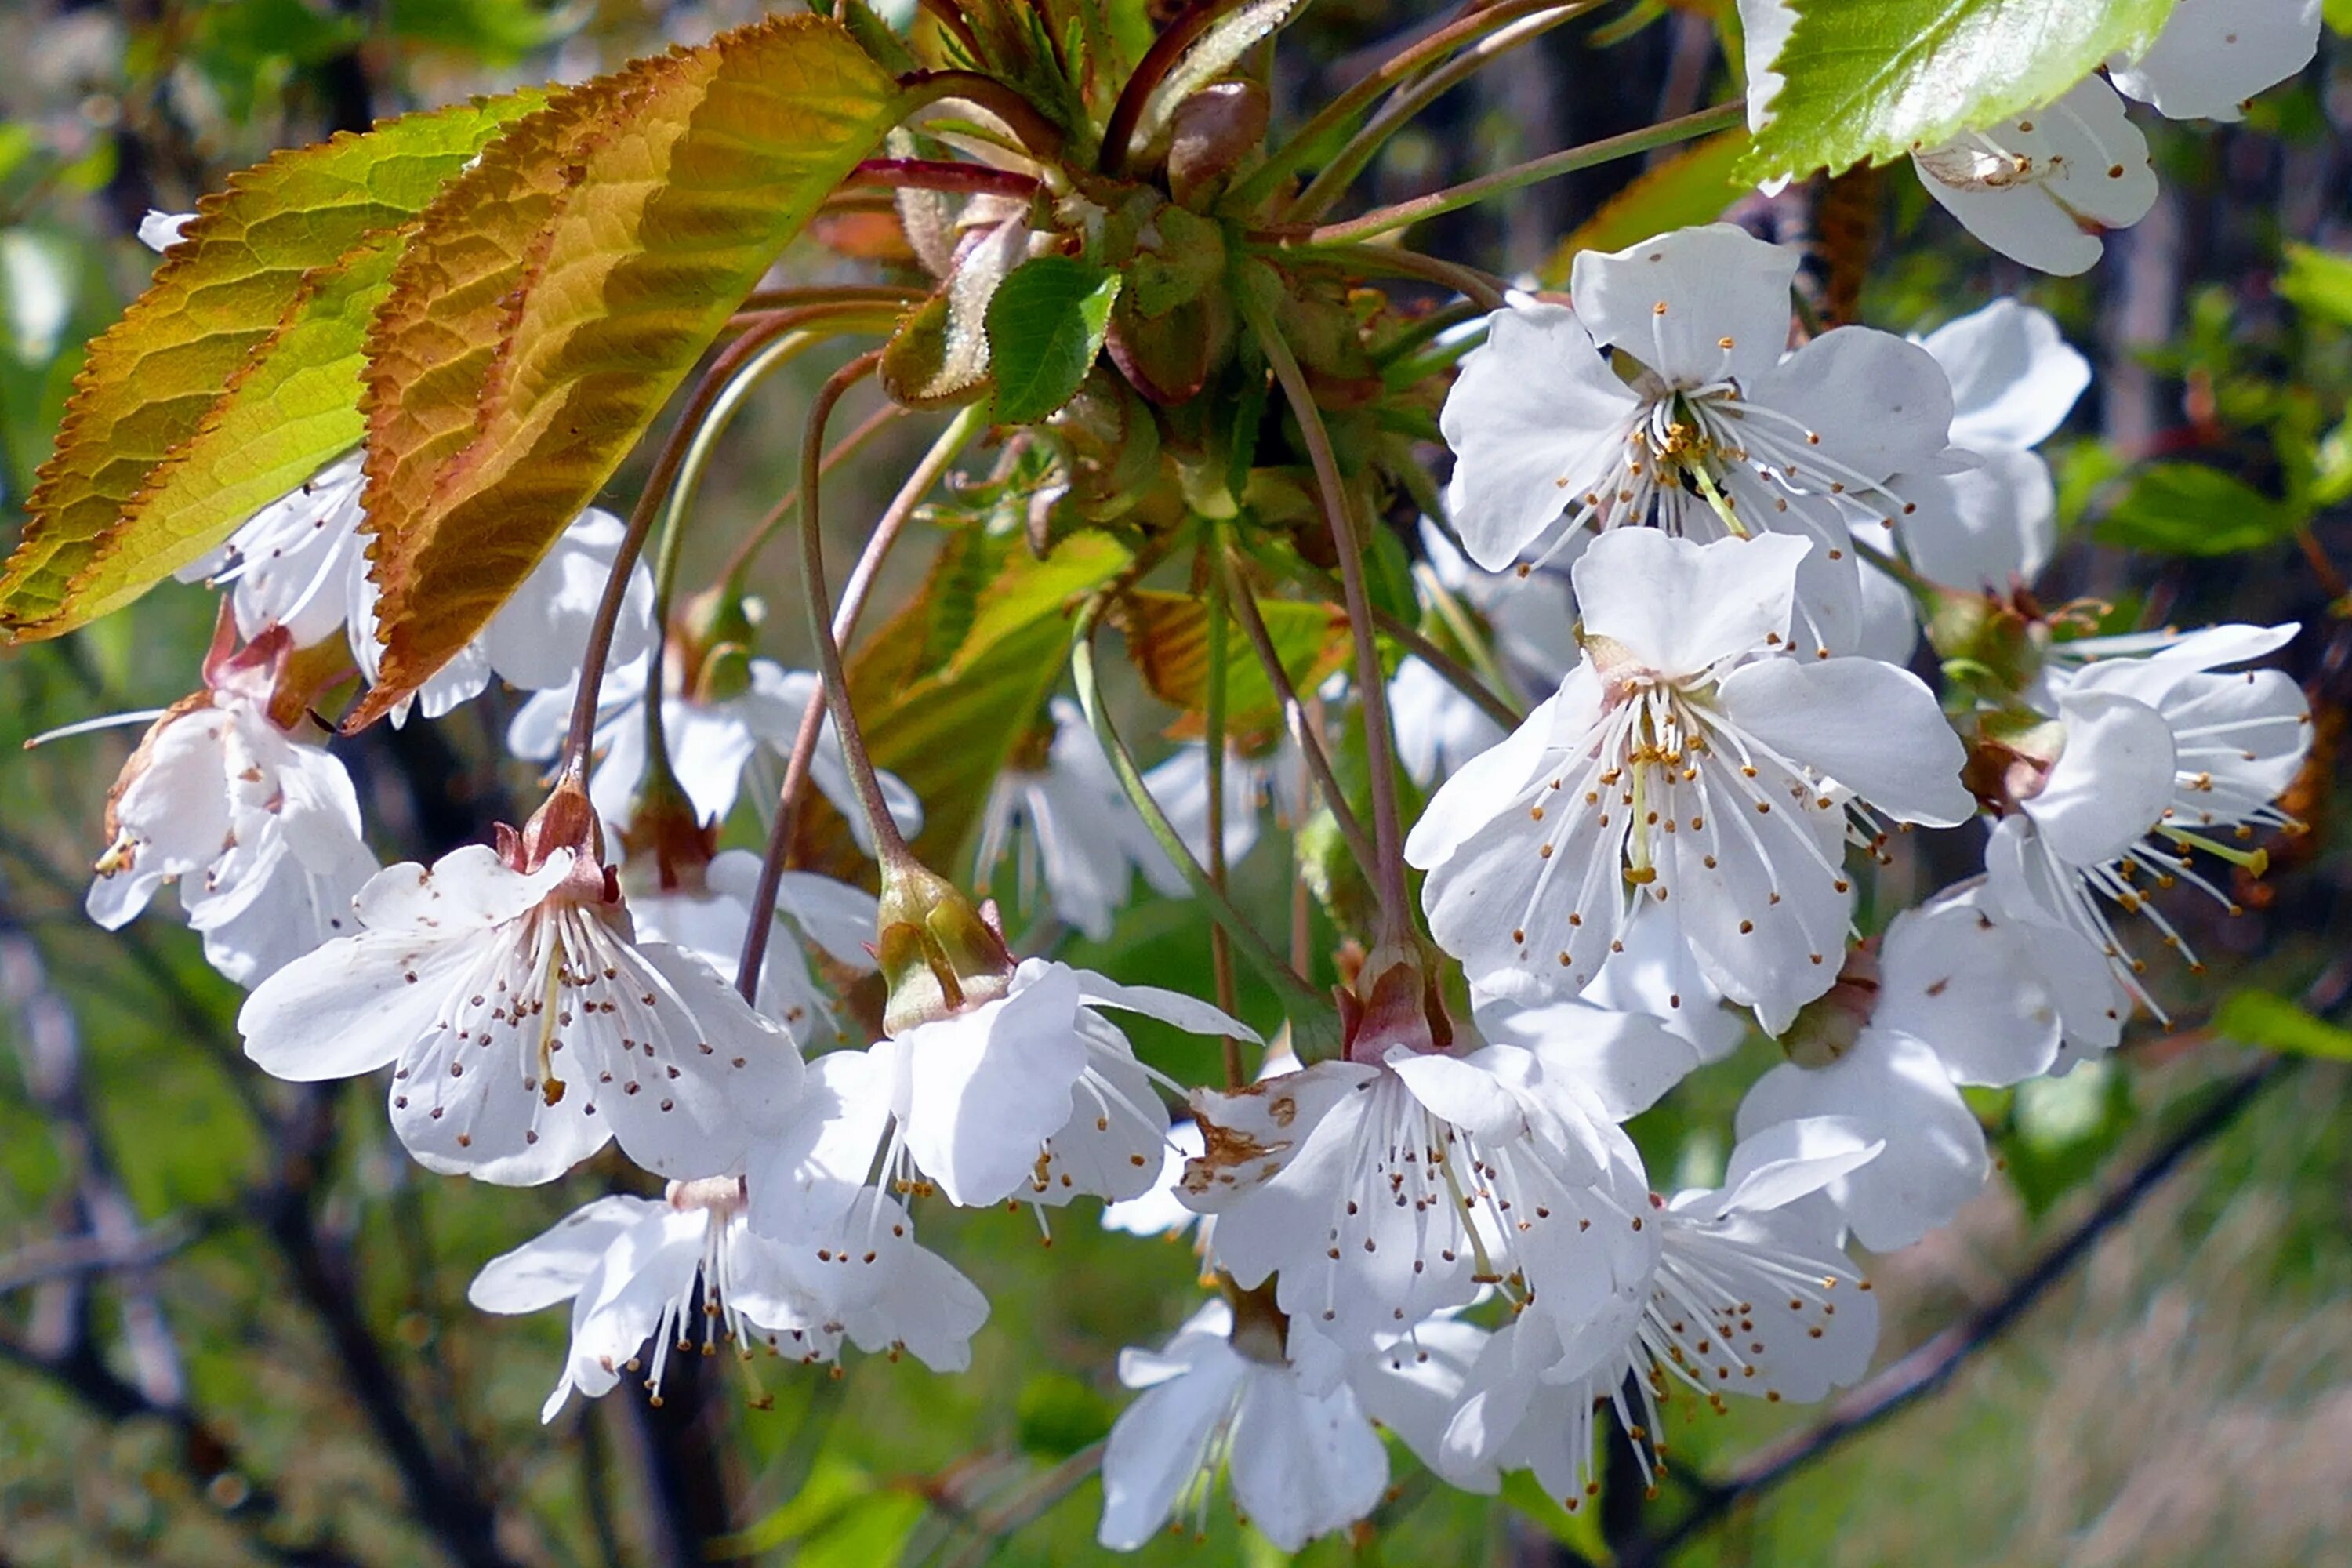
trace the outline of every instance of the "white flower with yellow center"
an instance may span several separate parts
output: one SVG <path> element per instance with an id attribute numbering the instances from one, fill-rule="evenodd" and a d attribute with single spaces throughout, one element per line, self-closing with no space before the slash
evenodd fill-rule
<path id="1" fill-rule="evenodd" d="M 1779 532 L 1812 542 L 1800 573 L 1796 635 L 1808 652 L 1851 653 L 1861 633 L 1860 579 L 1849 524 L 1896 520 L 1906 502 L 1886 487 L 1892 476 L 1944 471 L 1953 403 L 1944 371 L 1924 349 L 1884 331 L 1838 327 L 1790 352 L 1790 288 L 1801 258 L 1726 224 L 1676 231 L 1614 254 L 1580 253 L 1571 276 L 1572 308 L 1521 298 L 1489 318 L 1486 343 L 1466 355 L 1440 421 L 1457 458 L 1447 507 L 1469 558 L 1489 571 L 1504 570 L 1543 539 L 1559 550 L 1590 530 L 1650 525 L 1699 542 Z"/>
<path id="2" fill-rule="evenodd" d="M 272 1075 L 301 1082 L 338 1079 L 393 1067 L 390 1103 L 394 1132 L 425 1167 L 513 1186 L 551 1181 L 614 1139 L 633 1161 L 660 1174 L 689 1178 L 727 1171 L 743 1157 L 757 1128 L 781 1117 L 800 1088 L 803 1066 L 790 1035 L 754 1012 L 704 960 L 663 942 L 639 942 L 607 872 L 586 851 L 559 847 L 528 868 L 512 834 L 505 854 L 478 845 L 455 850 L 429 868 L 412 862 L 389 867 L 368 882 L 352 903 L 360 928 L 280 970 L 249 996 L 237 1019 L 247 1054 Z"/>
<path id="3" fill-rule="evenodd" d="M 1640 529 L 1599 538 L 1574 568 L 1586 645 L 1583 660 L 1507 741 L 1466 764 L 1438 791 L 1406 842 L 1406 859 L 1429 873 L 1423 893 L 1433 936 L 1482 991 L 1519 1001 L 1578 994 L 1618 947 L 1639 900 L 1671 903 L 1707 978 L 1775 1032 L 1835 981 L 1845 947 L 1853 888 L 1843 862 L 1847 837 L 1876 816 L 1947 826 L 1972 816 L 1976 803 L 1958 782 L 1965 753 L 1927 689 L 1906 671 L 1866 658 L 1791 657 L 1787 634 L 1803 542 L 1775 535 L 1703 545 Z"/>

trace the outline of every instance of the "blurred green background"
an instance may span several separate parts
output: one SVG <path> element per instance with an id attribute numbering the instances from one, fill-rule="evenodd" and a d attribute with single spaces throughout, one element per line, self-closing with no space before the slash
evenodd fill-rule
<path id="1" fill-rule="evenodd" d="M 25 737 L 98 713 L 161 706 L 191 689 L 212 611 L 203 590 L 167 584 L 127 615 L 0 662 L 0 1564 L 684 1563 L 697 1533 L 735 1531 L 721 1558 L 829 1565 L 1089 1560 L 1097 1496 L 1086 1460 L 1118 1407 L 1117 1350 L 1172 1331 L 1199 1299 L 1186 1247 L 1102 1233 L 1086 1211 L 1056 1215 L 1049 1250 L 1024 1215 L 933 1215 L 926 1230 L 994 1303 L 966 1377 L 863 1357 L 842 1374 L 711 1363 L 658 1413 L 626 1393 L 537 1424 L 563 1350 L 564 1313 L 489 1320 L 464 1303 L 473 1270 L 614 1181 L 601 1165 L 542 1190 L 495 1190 L 423 1173 L 391 1142 L 375 1085 L 282 1086 L 242 1063 L 231 1022 L 238 998 L 167 913 L 108 937 L 79 910 L 106 793 L 135 729 L 16 751 Z M 1874 216 L 1870 244 L 1820 246 L 1807 284 L 1881 328 L 1919 331 L 2008 291 L 2052 310 L 2099 377 L 2052 452 L 2069 538 L 2053 578 L 2143 621 L 2303 620 L 2290 664 L 2313 687 L 2321 747 L 2297 809 L 2315 824 L 2235 922 L 2185 916 L 2220 973 L 2293 995 L 2345 951 L 2335 780 L 2345 680 L 2336 561 L 2352 546 L 2352 47 L 2330 31 L 2316 65 L 2235 128 L 2151 126 L 2166 196 L 2086 279 L 2052 281 L 1987 257 L 1903 173 L 1740 203 L 1739 216 L 1777 237 L 1814 244 L 1825 203 Z M 2343 1126 L 2352 1068 L 2321 1059 L 2273 1084 L 1942 1389 L 1724 1514 L 1671 1555 L 1675 1563 L 2302 1564 L 2352 1561 L 2352 1161 Z M 750 18 L 758 5 L 482 0 L 74 5 L 0 2 L 0 511 L 11 531 L 86 340 L 138 289 L 153 258 L 128 237 L 148 206 L 178 209 L 272 147 L 518 81 L 578 77 Z M 1887 1362 L 1990 1305 L 2252 1055 L 2200 1028 L 2215 995 L 2177 970 L 2162 978 L 2182 1026 L 2141 1026 L 2112 1062 L 1982 1103 L 2004 1170 L 1957 1226 L 1877 1266 Z M 1613 5 L 1493 69 L 1389 151 L 1366 189 L 1387 201 L 1731 92 L 1716 7 Z M 1395 1498 L 1354 1541 L 1321 1542 L 1304 1560 L 1412 1564 L 1633 1562 L 1721 1473 L 1822 1412 L 1738 1404 L 1671 1430 L 1674 1474 L 1647 1510 L 1628 1487 L 1573 1521 L 1521 1484 L 1498 1503 L 1449 1492 L 1397 1453 Z M 429 857 L 530 807 L 532 781 L 498 745 L 510 705 L 492 697 L 442 723 L 341 742 L 384 858 Z M 754 397 L 702 493 L 687 583 L 788 487 L 814 362 Z M 1511 273 L 1535 269 L 1635 171 L 1613 166 L 1435 224 L 1415 244 Z M 1425 12 L 1391 0 L 1322 0 L 1285 36 L 1282 99 L 1310 105 Z M 1738 1091 L 1768 1048 L 1755 1045 L 1636 1128 L 1660 1185 L 1716 1174 Z M 1117 975 L 1208 992 L 1206 926 L 1189 906 L 1156 902 L 1063 955 Z M 879 441 L 828 506 L 841 552 L 921 448 L 921 429 Z M 1171 1537 L 1145 1561 L 1276 1562 L 1218 1502 L 1201 1542 Z M 1239 870 L 1244 900 L 1283 928 L 1291 867 L 1271 838 Z M 768 653 L 799 664 L 792 578 L 770 557 Z M 1138 1030 L 1138 1047 L 1181 1079 L 1207 1077 L 1210 1047 Z M 1905 871 L 1920 890 L 1968 871 L 1965 850 Z M 846 265 L 805 245 L 785 270 L 821 279 Z M 915 550 L 885 580 L 886 610 L 924 564 Z"/>

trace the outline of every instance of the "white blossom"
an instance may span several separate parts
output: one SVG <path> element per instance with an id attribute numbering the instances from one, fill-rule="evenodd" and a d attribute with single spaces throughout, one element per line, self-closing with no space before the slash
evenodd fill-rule
<path id="1" fill-rule="evenodd" d="M 2196 853 L 2260 870 L 2264 855 L 2242 847 L 2262 828 L 2292 826 L 2274 805 L 2300 771 L 2312 742 L 2309 708 L 2294 682 L 2279 669 L 2223 670 L 2276 650 L 2297 628 L 2221 626 L 2164 642 L 2150 653 L 2074 663 L 2105 650 L 2095 638 L 2063 646 L 2070 654 L 2049 673 L 2047 693 L 2060 737 L 2054 760 L 2019 759 L 2006 782 L 2017 809 L 2000 824 L 1988 850 L 1988 870 L 2013 904 L 2038 906 L 2044 919 L 2082 931 L 2107 954 L 2121 984 L 2161 1016 L 2138 978 L 2145 966 L 2115 931 L 2102 903 L 2147 917 L 2165 942 L 2196 960 L 2149 896 L 2186 881 L 2236 913 L 2236 901 L 2191 862 Z"/>
<path id="2" fill-rule="evenodd" d="M 1136 872 L 1165 897 L 1182 896 L 1189 886 L 1137 814 L 1077 703 L 1057 697 L 1050 703 L 1051 739 L 1036 766 L 1010 766 L 997 775 L 983 808 L 975 862 L 982 886 L 1009 853 L 1014 858 L 1022 903 L 1030 905 L 1041 882 L 1055 917 L 1093 941 L 1108 940 Z"/>
<path id="3" fill-rule="evenodd" d="M 782 1115 L 799 1088 L 803 1065 L 788 1034 L 758 1015 L 702 960 L 666 943 L 635 941 L 627 910 L 593 859 L 559 847 L 530 869 L 487 847 L 467 846 L 426 868 L 412 862 L 386 868 L 365 885 L 352 904 L 359 928 L 282 969 L 248 996 L 238 1020 L 247 1055 L 272 1075 L 299 1081 L 332 1080 L 392 1066 L 391 1118 L 399 1139 L 425 1167 L 515 1186 L 550 1181 L 615 1138 L 630 1159 L 661 1174 L 689 1178 L 724 1172 L 745 1153 L 756 1129 Z"/>
<path id="4" fill-rule="evenodd" d="M 1233 1092 L 1193 1091 L 1206 1148 L 1183 1178 L 1187 1205 L 1215 1217 L 1212 1255 L 1244 1289 L 1273 1277 L 1281 1310 L 1352 1352 L 1361 1352 L 1515 1274 L 1528 1309 L 1575 1321 L 1603 1301 L 1612 1281 L 1647 1268 L 1640 1163 L 1615 1120 L 1654 1097 L 1692 1064 L 1690 1049 L 1648 1019 L 1570 1006 L 1522 1035 L 1530 1044 L 1492 1044 L 1457 1055 L 1392 1047 L 1379 1062 L 1330 1060 Z"/>
<path id="5" fill-rule="evenodd" d="M 323 748 L 324 734 L 307 715 L 289 730 L 270 717 L 271 693 L 286 638 L 280 633 L 232 656 L 218 650 L 207 660 L 205 689 L 169 709 L 150 728 L 109 794 L 105 825 L 109 841 L 85 902 L 89 917 L 110 931 L 135 918 L 165 883 L 176 884 L 190 926 L 203 934 L 207 962 L 233 980 L 250 987 L 353 924 L 350 900 L 378 868 L 363 841 L 357 797 L 343 765 Z"/>
<path id="6" fill-rule="evenodd" d="M 2246 100 L 2299 73 L 2315 55 L 2322 20 L 2322 0 L 2180 0 L 2151 47 L 2135 61 L 2119 55 L 2107 61 L 2108 77 L 2117 90 L 2171 119 L 2240 120 Z"/>
<path id="7" fill-rule="evenodd" d="M 1381 1500 L 1389 1476 L 1387 1453 L 1345 1377 L 1346 1357 L 1311 1331 L 1266 1313 L 1236 1326 L 1232 1308 L 1222 1300 L 1207 1302 L 1160 1351 L 1123 1350 L 1118 1365 L 1121 1383 L 1143 1393 L 1115 1422 L 1102 1457 L 1104 1507 L 1097 1539 L 1114 1551 L 1139 1549 L 1180 1510 L 1204 1534 L 1206 1501 L 1222 1468 L 1238 1512 L 1285 1552 L 1364 1518 Z"/>
<path id="8" fill-rule="evenodd" d="M 1454 1466 L 1531 1469 L 1546 1491 L 1572 1510 L 1596 1490 L 1595 1406 L 1612 1405 L 1646 1473 L 1664 1436 L 1659 1405 L 1671 1402 L 1677 1383 L 1715 1405 L 1725 1393 L 1810 1402 L 1861 1376 L 1875 1345 L 1878 1320 L 1869 1289 L 1836 1246 L 1834 1213 L 1809 1199 L 1877 1151 L 1841 1122 L 1821 1120 L 1783 1124 L 1742 1141 L 1733 1152 L 1723 1187 L 1653 1200 L 1654 1267 L 1580 1332 L 1561 1333 L 1556 1320 L 1523 1313 L 1493 1334 L 1466 1374 L 1462 1403 L 1444 1438 Z"/>
<path id="9" fill-rule="evenodd" d="M 845 1338 L 866 1349 L 909 1350 L 939 1371 L 960 1371 L 969 1364 L 968 1338 L 985 1316 L 985 1300 L 952 1267 L 887 1228 L 871 1259 L 853 1265 L 862 1299 L 845 1300 L 839 1292 L 844 1268 L 805 1246 L 790 1246 L 759 1234 L 748 1225 L 746 1186 L 739 1176 L 670 1183 L 663 1199 L 614 1195 L 594 1200 L 541 1236 L 485 1265 L 467 1292 L 473 1304 L 483 1310 L 514 1315 L 572 1302 L 572 1341 L 563 1373 L 542 1408 L 541 1421 L 552 1421 L 575 1390 L 593 1398 L 607 1393 L 625 1375 L 638 1377 L 657 1405 L 670 1355 L 710 1354 L 725 1342 L 749 1361 L 760 1349 L 805 1363 L 835 1361 Z M 870 1301 L 884 1297 L 951 1301 L 970 1326 L 939 1342 L 876 1340 L 866 1323 Z"/>
<path id="10" fill-rule="evenodd" d="M 1571 273 L 1572 309 L 1520 297 L 1490 318 L 1487 342 L 1465 356 L 1440 420 L 1458 460 L 1447 496 L 1452 520 L 1473 562 L 1500 571 L 1548 534 L 1646 524 L 1699 541 L 1777 531 L 1812 542 L 1801 572 L 1798 635 L 1822 652 L 1852 652 L 1861 631 L 1860 580 L 1848 523 L 1895 516 L 1904 501 L 1886 488 L 1891 477 L 1946 468 L 1951 395 L 1941 367 L 1919 346 L 1867 328 L 1839 327 L 1789 353 L 1789 291 L 1800 255 L 1721 224 L 1674 232 L 1617 253 L 1580 252 Z M 1610 350 L 1633 368 L 1621 375 Z"/>
<path id="11" fill-rule="evenodd" d="M 1583 659 L 1509 739 L 1454 774 L 1433 797 L 1405 844 L 1407 860 L 1429 872 L 1423 893 L 1433 935 L 1484 992 L 1525 1000 L 1577 994 L 1593 981 L 1641 900 L 1675 903 L 1681 928 L 1710 980 L 1774 1032 L 1836 978 L 1853 892 L 1842 858 L 1853 810 L 1941 826 L 1967 820 L 1976 805 L 1958 779 L 1965 754 L 1927 689 L 1906 671 L 1867 658 L 1793 657 L 1787 649 L 1789 616 L 1803 542 L 1772 534 L 1702 545 L 1641 529 L 1598 539 L 1574 568 L 1586 643 Z"/>
<path id="12" fill-rule="evenodd" d="M 2046 105 L 1913 154 L 1914 164 L 1928 194 L 1980 240 L 2000 253 L 2045 272 L 2073 276 L 2096 264 L 2104 251 L 2103 231 L 2133 226 L 2152 208 L 2159 190 L 2144 136 L 2130 121 L 2114 88 L 2094 75 Z"/>
<path id="13" fill-rule="evenodd" d="M 871 950 L 877 929 L 877 900 L 865 890 L 814 873 L 785 870 L 780 876 L 772 917 L 777 924 L 767 946 L 754 1005 L 764 1016 L 784 1026 L 803 1050 L 829 1043 L 841 1033 L 833 996 L 811 968 L 814 952 L 853 973 L 871 973 L 877 966 Z M 714 857 L 699 873 L 699 884 L 642 891 L 631 900 L 637 931 L 646 940 L 666 942 L 704 959 L 728 984 L 735 984 L 761 866 L 760 857 L 745 850 L 726 850 Z"/>
<path id="14" fill-rule="evenodd" d="M 2077 932 L 1994 919 L 1979 888 L 1969 887 L 1895 917 L 1874 957 L 1858 952 L 1843 980 L 1795 1028 L 1790 1060 L 1758 1079 L 1738 1108 L 1737 1131 L 1744 1136 L 1805 1117 L 1839 1117 L 1884 1147 L 1877 1157 L 1827 1183 L 1822 1190 L 1862 1245 L 1880 1253 L 1899 1249 L 1948 1221 L 1979 1191 L 1990 1169 L 1982 1127 L 1958 1086 L 2007 1087 L 2048 1071 L 2057 1060 L 2067 1007 L 2058 990 L 2068 979 L 2103 988 L 2098 952 Z M 2034 952 L 2063 943 L 2071 952 Z"/>
<path id="15" fill-rule="evenodd" d="M 859 1053 L 867 1068 L 854 1087 L 845 1088 L 874 1126 L 862 1165 L 923 1191 L 935 1189 L 955 1205 L 975 1207 L 1009 1200 L 1055 1206 L 1086 1194 L 1119 1202 L 1149 1192 L 1160 1170 L 1169 1121 L 1155 1072 L 1137 1058 L 1124 1034 L 1103 1015 L 1106 1009 L 1136 1012 L 1193 1033 L 1255 1039 L 1255 1032 L 1206 1004 L 1158 987 L 1123 985 L 1062 963 L 1031 958 L 1016 967 L 1003 994 L 903 1030 Z"/>

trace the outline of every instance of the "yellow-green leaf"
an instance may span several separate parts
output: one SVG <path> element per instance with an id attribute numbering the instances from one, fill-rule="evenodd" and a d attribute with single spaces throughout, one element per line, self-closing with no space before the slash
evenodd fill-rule
<path id="1" fill-rule="evenodd" d="M 350 721 L 365 724 L 409 695 L 478 632 L 577 513 L 589 504 L 770 264 L 826 195 L 903 112 L 904 94 L 837 24 L 812 16 L 773 17 L 632 68 L 614 83 L 581 89 L 553 119 L 530 149 L 536 161 L 507 175 L 532 193 L 549 192 L 548 171 L 561 178 L 545 221 L 515 250 L 507 229 L 474 265 L 397 283 L 386 319 L 435 320 L 446 285 L 476 310 L 510 298 L 494 356 L 478 378 L 467 353 L 443 355 L 437 365 L 460 368 L 421 387 L 374 381 L 370 428 L 370 524 L 383 650 L 380 678 Z M 413 441 L 446 447 L 467 417 L 475 433 L 420 481 Z M 440 258 L 465 260 L 466 233 L 427 216 Z M 485 289 L 517 268 L 517 289 L 493 298 Z M 481 190 L 452 189 L 451 205 L 479 206 Z"/>
<path id="2" fill-rule="evenodd" d="M 200 498 L 196 487 L 175 486 L 171 504 L 142 504 L 131 536 L 132 501 L 151 495 L 203 430 L 225 417 L 223 405 L 236 388 L 262 375 L 257 358 L 281 358 L 295 330 L 333 294 L 347 262 L 368 238 L 410 222 L 500 128 L 541 101 L 534 92 L 405 117 L 316 145 L 285 152 L 237 175 L 199 205 L 197 216 L 121 321 L 91 344 L 52 455 L 29 498 L 26 533 L 0 576 L 0 628 L 13 638 L 54 637 L 89 620 L 81 580 L 108 557 L 108 608 L 219 542 L 216 517 L 200 525 L 179 508 Z M 273 468 L 293 467 L 291 441 L 270 450 Z M 291 375 L 298 367 L 287 360 L 274 374 Z"/>
<path id="3" fill-rule="evenodd" d="M 1105 534 L 1085 533 L 1066 538 L 1041 562 L 1015 542 L 971 538 L 971 545 L 997 553 L 1003 563 L 980 595 L 967 631 L 951 651 L 943 651 L 929 635 L 935 581 L 860 651 L 850 670 L 851 689 L 875 763 L 898 774 L 925 803 L 925 826 L 917 851 L 939 864 L 956 856 L 979 813 L 992 782 L 1060 679 L 1066 662 L 1074 605 L 1080 597 L 1113 578 L 1130 563 L 1128 550 Z M 969 570 L 969 561 L 951 549 L 939 569 L 955 577 Z"/>

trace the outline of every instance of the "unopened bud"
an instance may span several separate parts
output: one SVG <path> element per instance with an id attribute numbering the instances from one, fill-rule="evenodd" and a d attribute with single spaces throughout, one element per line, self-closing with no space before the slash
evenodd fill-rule
<path id="1" fill-rule="evenodd" d="M 1837 981 L 1826 994 L 1802 1007 L 1780 1042 L 1789 1059 L 1800 1066 L 1815 1069 L 1832 1065 L 1851 1050 L 1874 1013 L 1880 988 L 1880 971 L 1874 941 L 1850 950 Z"/>

